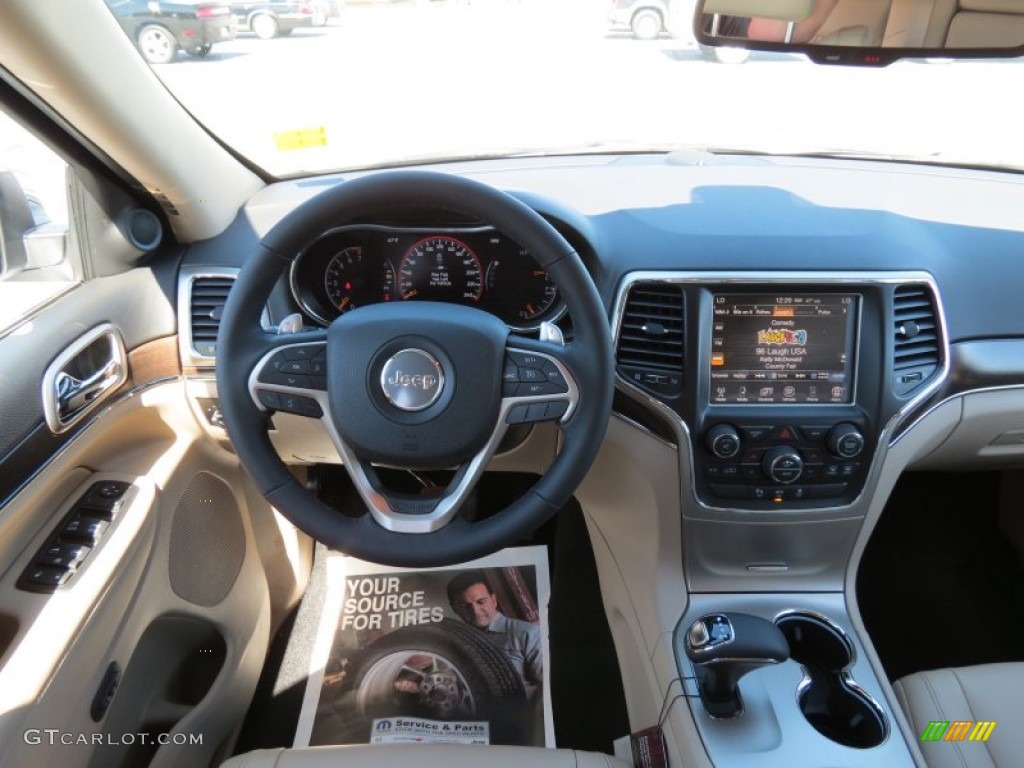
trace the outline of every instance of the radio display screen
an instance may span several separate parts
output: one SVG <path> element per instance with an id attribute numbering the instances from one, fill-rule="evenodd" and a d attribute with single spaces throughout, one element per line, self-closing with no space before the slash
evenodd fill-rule
<path id="1" fill-rule="evenodd" d="M 854 377 L 854 346 L 860 296 L 832 293 L 806 294 L 717 294 L 713 296 L 713 308 L 710 371 L 710 402 L 716 404 L 842 404 L 852 402 Z"/>

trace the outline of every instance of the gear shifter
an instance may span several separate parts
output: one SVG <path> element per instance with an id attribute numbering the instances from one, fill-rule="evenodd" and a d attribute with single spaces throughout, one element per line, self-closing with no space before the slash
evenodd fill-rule
<path id="1" fill-rule="evenodd" d="M 687 656 L 693 664 L 700 695 L 708 714 L 717 718 L 729 718 L 741 713 L 743 709 L 737 683 L 746 673 L 766 665 L 784 662 L 790 657 L 787 639 L 774 623 L 761 617 L 739 613 L 721 613 L 702 616 L 688 628 L 685 639 L 685 648 Z"/>

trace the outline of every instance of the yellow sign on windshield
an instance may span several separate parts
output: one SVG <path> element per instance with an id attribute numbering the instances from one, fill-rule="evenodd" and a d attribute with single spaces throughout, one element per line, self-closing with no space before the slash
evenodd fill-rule
<path id="1" fill-rule="evenodd" d="M 326 127 L 320 127 L 302 129 L 273 133 L 278 151 L 285 151 L 327 146 Z"/>

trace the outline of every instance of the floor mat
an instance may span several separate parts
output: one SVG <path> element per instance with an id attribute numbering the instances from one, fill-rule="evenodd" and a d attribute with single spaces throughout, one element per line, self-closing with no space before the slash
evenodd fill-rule
<path id="1" fill-rule="evenodd" d="M 538 531 L 528 543 L 549 545 L 551 584 L 549 619 L 552 706 L 557 747 L 612 753 L 612 740 L 630 731 L 617 657 L 604 613 L 592 549 L 580 508 L 574 501 L 551 522 Z M 325 574 L 323 566 L 325 550 L 319 546 L 310 586 L 298 610 L 286 622 L 272 642 L 266 665 L 236 747 L 236 754 L 259 748 L 291 747 L 298 723 L 314 642 L 324 600 Z"/>
<path id="2" fill-rule="evenodd" d="M 927 669 L 995 662 L 1024 660 L 1024 574 L 1015 551 L 997 529 L 999 473 L 927 473 L 905 473 L 895 488 L 864 554 L 857 580 L 858 601 L 867 628 L 890 679 Z"/>

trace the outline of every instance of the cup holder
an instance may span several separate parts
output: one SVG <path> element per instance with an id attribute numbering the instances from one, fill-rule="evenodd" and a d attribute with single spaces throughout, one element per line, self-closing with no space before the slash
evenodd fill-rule
<path id="1" fill-rule="evenodd" d="M 851 748 L 865 749 L 879 746 L 888 736 L 888 723 L 880 706 L 854 682 L 848 671 L 854 660 L 853 646 L 843 630 L 823 617 L 805 613 L 791 613 L 778 617 L 775 623 L 789 642 L 791 658 L 801 664 L 806 674 L 798 689 L 797 695 L 800 708 L 807 720 L 818 732 L 835 742 Z"/>

